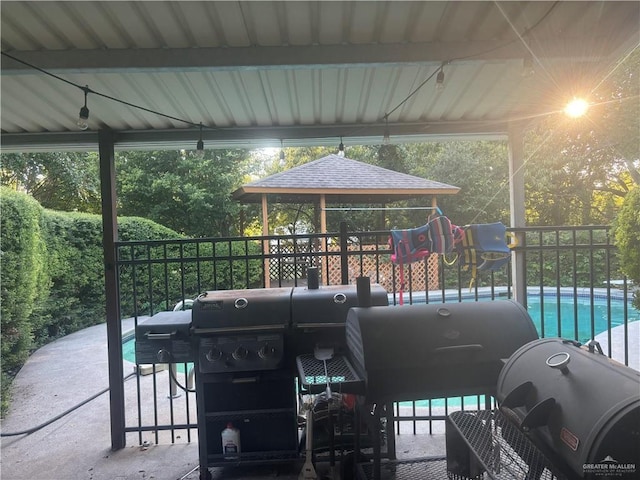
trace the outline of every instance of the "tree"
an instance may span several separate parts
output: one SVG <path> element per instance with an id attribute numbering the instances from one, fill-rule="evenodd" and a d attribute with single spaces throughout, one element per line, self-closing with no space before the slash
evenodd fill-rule
<path id="1" fill-rule="evenodd" d="M 635 284 L 640 284 L 640 187 L 636 187 L 625 196 L 624 203 L 616 219 L 615 226 L 615 239 L 619 252 L 621 269 Z M 634 295 L 634 306 L 640 310 L 640 294 L 637 290 Z"/>
<path id="2" fill-rule="evenodd" d="M 640 67 L 640 48 L 623 59 L 593 91 L 593 103 L 586 117 L 579 119 L 569 119 L 562 114 L 551 114 L 532 129 L 526 136 L 526 158 L 527 223 L 543 225 L 610 223 L 628 191 L 640 182 L 640 82 L 638 78 Z"/>
<path id="3" fill-rule="evenodd" d="M 461 189 L 457 195 L 438 196 L 437 201 L 442 210 L 455 223 L 461 225 L 472 223 L 487 223 L 499 221 L 509 224 L 509 179 L 507 146 L 505 142 L 495 141 L 470 142 L 458 141 L 442 143 L 427 143 L 406 145 L 406 153 L 409 173 L 414 175 L 455 186 Z"/>
<path id="4" fill-rule="evenodd" d="M 63 211 L 80 211 L 92 213 L 99 213 L 101 208 L 100 201 L 100 189 L 97 154 L 90 152 L 86 153 L 66 152 L 56 152 L 52 153 L 18 154 L 2 154 L 1 184 L 29 194 L 33 197 L 45 208 Z"/>
<path id="5" fill-rule="evenodd" d="M 241 207 L 231 198 L 231 193 L 240 186 L 247 167 L 248 152 L 244 150 L 207 150 L 204 158 L 197 157 L 191 152 L 181 151 L 129 152 L 120 153 L 116 160 L 116 172 L 119 215 L 135 215 L 145 217 L 185 235 L 194 237 L 227 236 L 238 234 L 238 215 Z"/>

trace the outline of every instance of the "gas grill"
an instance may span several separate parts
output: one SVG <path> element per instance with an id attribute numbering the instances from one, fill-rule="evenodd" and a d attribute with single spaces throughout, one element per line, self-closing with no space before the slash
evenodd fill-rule
<path id="1" fill-rule="evenodd" d="M 345 323 L 349 308 L 358 305 L 358 288 L 348 285 L 320 287 L 311 268 L 308 287 L 211 291 L 201 294 L 194 302 L 191 312 L 162 312 L 139 324 L 136 330 L 138 363 L 195 361 L 195 383 L 198 411 L 198 435 L 201 472 L 207 472 L 207 467 L 224 465 L 280 463 L 299 458 L 296 380 L 298 373 L 296 357 L 312 354 L 317 346 L 334 352 L 337 359 L 346 351 Z M 240 430 L 241 454 L 228 458 L 223 453 L 221 433 L 229 423 Z M 388 305 L 387 291 L 373 284 L 368 291 L 367 305 Z"/>

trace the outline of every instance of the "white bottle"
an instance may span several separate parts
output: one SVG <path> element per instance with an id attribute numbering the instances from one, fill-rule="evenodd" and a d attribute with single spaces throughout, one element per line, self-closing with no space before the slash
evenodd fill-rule
<path id="1" fill-rule="evenodd" d="M 221 433 L 222 443 L 222 452 L 225 459 L 239 459 L 239 455 L 241 451 L 240 437 L 240 433 L 239 429 L 235 428 L 231 422 L 229 422 L 226 427 Z"/>

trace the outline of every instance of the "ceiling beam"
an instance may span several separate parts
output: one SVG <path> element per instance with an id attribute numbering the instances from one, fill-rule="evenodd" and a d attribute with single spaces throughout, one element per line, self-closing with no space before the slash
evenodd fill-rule
<path id="1" fill-rule="evenodd" d="M 368 44 L 254 47 L 168 49 L 132 49 L 33 51 L 5 52 L 19 59 L 53 73 L 102 73 L 186 71 L 196 71 L 281 68 L 308 68 L 364 66 L 458 63 L 484 61 L 521 60 L 529 51 L 518 41 L 491 41 L 384 44 Z M 556 60 L 588 61 L 597 60 L 599 55 L 611 53 L 602 51 L 611 43 L 593 35 L 570 43 L 560 38 L 546 38 L 537 42 L 535 48 L 544 53 L 545 59 Z M 37 71 L 8 57 L 3 54 L 1 66 L 3 75 L 33 73 Z"/>
<path id="2" fill-rule="evenodd" d="M 337 146 L 341 137 L 346 146 L 353 145 L 382 144 L 386 126 L 376 125 L 346 125 L 226 128 L 202 131 L 206 149 L 223 148 L 280 148 L 282 138 L 284 147 L 313 146 Z M 407 143 L 458 139 L 463 140 L 503 140 L 507 138 L 507 127 L 506 123 L 472 122 L 461 122 L 455 123 L 440 122 L 434 123 L 399 124 L 388 125 L 392 143 Z M 98 132 L 94 131 L 80 132 L 2 133 L 1 138 L 1 147 L 4 153 L 19 152 L 66 151 L 97 151 Z M 173 130 L 118 131 L 113 133 L 116 150 L 128 150 L 194 149 L 200 131 L 196 129 L 177 129 Z"/>

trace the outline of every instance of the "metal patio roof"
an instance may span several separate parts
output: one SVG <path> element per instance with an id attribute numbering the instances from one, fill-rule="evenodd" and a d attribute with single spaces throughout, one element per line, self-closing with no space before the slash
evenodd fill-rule
<path id="1" fill-rule="evenodd" d="M 1 110 L 2 148 L 6 151 L 49 149 L 96 149 L 98 129 L 109 128 L 116 132 L 116 148 L 195 148 L 201 122 L 206 148 L 236 146 L 280 146 L 337 144 L 340 136 L 347 143 L 380 143 L 386 130 L 398 141 L 463 135 L 469 138 L 505 136 L 509 123 L 557 111 L 570 96 L 587 94 L 614 68 L 616 61 L 640 42 L 640 2 L 605 1 L 520 1 L 498 2 L 474 1 L 159 1 L 1 1 L 1 51 L 45 71 L 37 70 L 2 55 Z M 84 99 L 79 87 L 88 86 L 89 131 L 80 132 L 75 123 Z M 163 116 L 110 100 L 107 96 L 167 115 Z M 444 89 L 435 89 L 437 72 L 442 68 Z"/>

